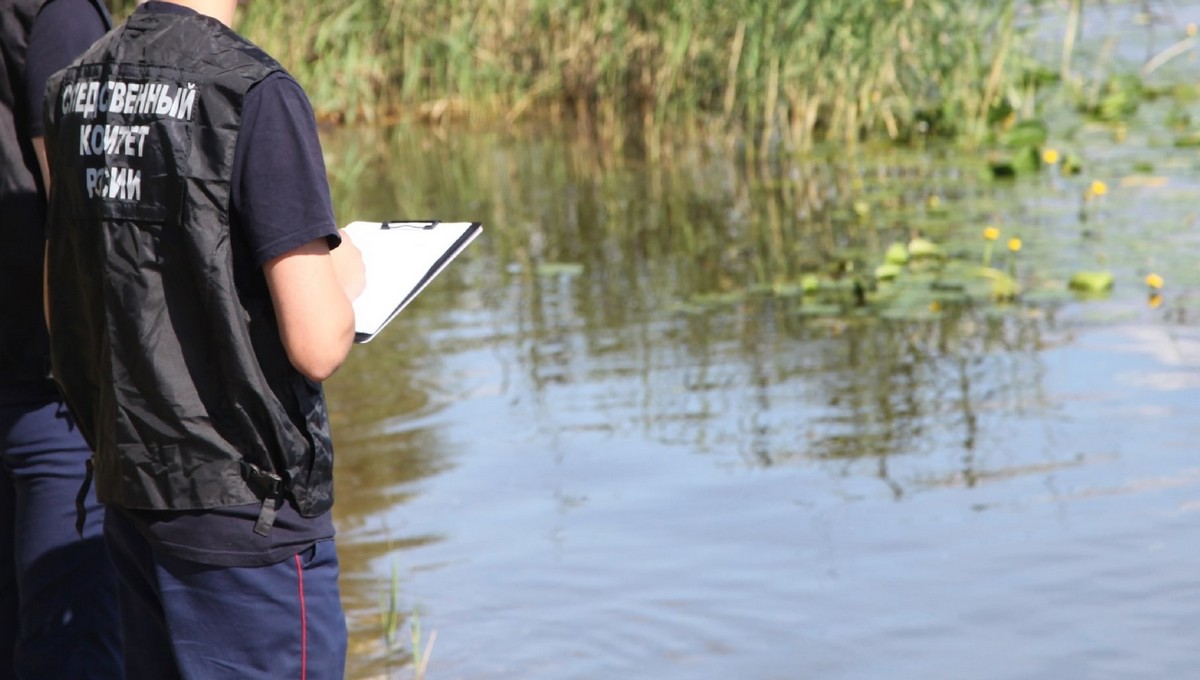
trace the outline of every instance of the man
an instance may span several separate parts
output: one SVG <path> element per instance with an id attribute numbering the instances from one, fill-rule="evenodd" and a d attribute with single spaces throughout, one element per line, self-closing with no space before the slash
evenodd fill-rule
<path id="1" fill-rule="evenodd" d="M 300 87 L 274 60 L 230 29 L 236 0 L 149 1 L 69 67 L 51 77 L 46 96 L 46 146 L 52 181 L 47 233 L 48 318 L 55 375 L 93 450 L 96 494 L 107 507 L 105 534 L 119 577 L 128 678 L 339 678 L 344 672 L 346 629 L 338 592 L 332 518 L 332 458 L 327 411 L 320 385 L 344 360 L 354 338 L 352 300 L 364 285 L 360 253 L 336 229 L 312 110 Z"/>
<path id="2" fill-rule="evenodd" d="M 75 505 L 90 453 L 49 375 L 50 355 L 43 317 L 42 286 L 45 198 L 33 142 L 42 135 L 42 94 L 48 76 L 76 58 L 109 28 L 108 10 L 97 0 L 6 0 L 0 7 L 0 100 L 0 294 L 0 678 L 115 678 L 122 677 L 117 623 L 116 580 L 101 539 L 103 511 L 92 493 L 82 499 L 89 512 L 87 523 L 77 533 Z"/>

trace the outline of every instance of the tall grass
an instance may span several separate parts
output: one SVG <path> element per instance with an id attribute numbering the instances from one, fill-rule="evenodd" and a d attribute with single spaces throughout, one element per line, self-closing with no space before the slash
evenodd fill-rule
<path id="1" fill-rule="evenodd" d="M 778 145 L 805 146 L 821 139 L 854 140 L 877 133 L 897 140 L 925 130 L 955 134 L 974 131 L 1010 76 L 1004 60 L 1010 46 L 1013 0 L 526 0 L 347 0 L 343 2 L 256 0 L 247 5 L 239 27 L 292 70 L 305 85 L 322 115 L 346 120 L 415 117 L 439 120 L 452 115 L 482 122 L 570 117 L 616 133 L 632 131 L 655 136 L 714 128 L 766 150 Z"/>
<path id="2" fill-rule="evenodd" d="M 282 62 L 302 81 L 322 117 L 346 121 L 457 118 L 483 123 L 570 118 L 617 137 L 636 133 L 653 139 L 684 133 L 722 134 L 759 150 L 806 146 L 823 139 L 856 140 L 876 134 L 899 140 L 924 131 L 958 134 L 976 132 L 990 106 L 1014 78 L 1009 62 L 1013 4 L 1029 0 L 349 0 L 333 3 L 314 0 L 253 0 L 242 9 L 238 28 Z"/>

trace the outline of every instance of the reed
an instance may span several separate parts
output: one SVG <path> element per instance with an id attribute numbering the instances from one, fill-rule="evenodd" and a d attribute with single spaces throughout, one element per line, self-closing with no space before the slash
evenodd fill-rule
<path id="1" fill-rule="evenodd" d="M 1009 59 L 1013 0 L 579 0 L 494 0 L 484 3 L 461 0 L 348 0 L 341 2 L 255 0 L 244 7 L 239 28 L 287 66 L 307 88 L 321 117 L 347 121 L 433 120 L 459 119 L 485 124 L 548 119 L 579 121 L 618 140 L 633 134 L 652 140 L 684 134 L 724 135 L 759 151 L 808 146 L 823 139 L 851 141 L 877 135 L 899 140 L 930 131 L 955 135 L 973 132 L 1015 76 Z"/>
<path id="2" fill-rule="evenodd" d="M 929 133 L 978 138 L 985 130 L 988 113 L 1019 82 L 1013 8 L 1038 4 L 1033 0 L 552 0 L 345 0 L 336 4 L 314 0 L 252 0 L 241 9 L 238 28 L 288 67 L 307 89 L 321 118 L 338 121 L 463 120 L 489 126 L 522 120 L 573 120 L 618 142 L 633 137 L 655 144 L 684 135 L 724 138 L 753 152 L 806 147 L 822 140 L 855 141 L 874 136 L 902 140 Z M 118 19 L 132 10 L 136 0 L 111 0 Z"/>

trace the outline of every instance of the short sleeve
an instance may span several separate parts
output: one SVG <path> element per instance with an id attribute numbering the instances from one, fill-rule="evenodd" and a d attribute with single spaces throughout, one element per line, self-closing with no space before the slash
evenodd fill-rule
<path id="1" fill-rule="evenodd" d="M 332 249 L 341 242 L 334 218 L 327 176 L 313 111 L 306 95 L 294 79 L 283 73 L 274 73 L 253 87 L 244 98 L 242 121 L 233 161 L 231 200 L 235 228 L 240 230 L 258 267 L 317 238 L 327 238 Z"/>
<path id="2" fill-rule="evenodd" d="M 29 37 L 26 65 L 26 92 L 27 112 L 31 137 L 45 136 L 42 109 L 46 82 L 52 74 L 68 65 L 84 52 L 106 32 L 107 24 L 99 9 L 90 0 L 55 0 L 45 5 L 34 20 Z"/>

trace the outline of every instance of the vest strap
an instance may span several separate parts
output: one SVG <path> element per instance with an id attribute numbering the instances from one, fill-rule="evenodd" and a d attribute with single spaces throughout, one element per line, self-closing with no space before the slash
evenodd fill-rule
<path id="1" fill-rule="evenodd" d="M 276 518 L 278 498 L 269 497 L 264 499 L 257 521 L 254 528 L 255 533 L 264 537 L 268 535 Z"/>

